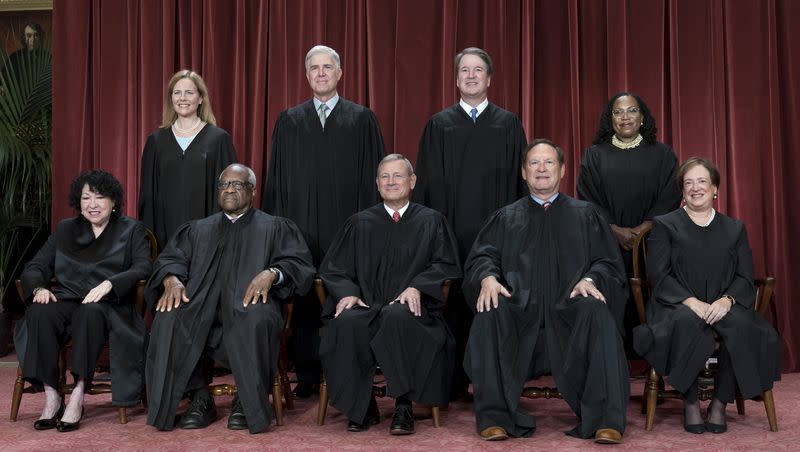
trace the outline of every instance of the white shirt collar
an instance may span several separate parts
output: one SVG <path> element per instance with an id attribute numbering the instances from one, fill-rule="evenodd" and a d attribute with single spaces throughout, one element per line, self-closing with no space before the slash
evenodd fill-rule
<path id="1" fill-rule="evenodd" d="M 240 218 L 245 214 L 247 213 L 247 211 L 246 209 L 243 213 L 237 216 L 230 215 L 224 212 L 223 212 L 226 217 L 230 220 L 232 220 Z"/>
<path id="2" fill-rule="evenodd" d="M 477 116 L 480 116 L 483 111 L 487 108 L 489 103 L 488 99 L 487 97 L 484 101 L 475 107 L 477 110 Z M 463 110 L 467 113 L 468 116 L 471 116 L 470 113 L 473 107 L 464 101 L 462 97 L 459 102 L 459 104 Z"/>
<path id="3" fill-rule="evenodd" d="M 337 92 L 332 98 L 324 103 L 328 106 L 328 110 L 326 112 L 326 117 L 330 117 L 329 116 L 339 100 L 339 96 Z M 318 111 L 320 106 L 323 102 L 318 99 L 314 96 L 313 100 L 315 111 Z"/>
<path id="4" fill-rule="evenodd" d="M 399 213 L 401 217 L 401 219 L 405 212 L 408 208 L 411 202 L 407 202 L 403 207 L 398 210 Z M 395 211 L 395 210 L 391 208 L 384 203 L 384 207 L 387 212 L 390 216 L 392 218 Z"/>
<path id="5" fill-rule="evenodd" d="M 555 201 L 559 194 L 559 192 L 557 192 L 549 198 L 547 200 L 543 200 L 537 197 L 532 194 L 530 195 L 532 199 L 540 205 L 542 205 L 546 202 L 550 202 L 551 203 Z"/>

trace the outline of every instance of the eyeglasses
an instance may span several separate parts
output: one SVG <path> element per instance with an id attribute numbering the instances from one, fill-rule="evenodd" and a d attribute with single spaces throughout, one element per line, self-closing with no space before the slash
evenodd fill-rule
<path id="1" fill-rule="evenodd" d="M 612 110 L 612 115 L 615 117 L 619 117 L 623 116 L 626 112 L 630 116 L 634 115 L 640 112 L 640 108 L 638 107 L 630 107 L 627 109 L 616 109 Z"/>
<path id="2" fill-rule="evenodd" d="M 225 190 L 232 186 L 236 191 L 241 191 L 248 187 L 248 188 L 253 186 L 249 182 L 235 181 L 227 181 L 219 180 L 216 187 L 220 190 Z"/>

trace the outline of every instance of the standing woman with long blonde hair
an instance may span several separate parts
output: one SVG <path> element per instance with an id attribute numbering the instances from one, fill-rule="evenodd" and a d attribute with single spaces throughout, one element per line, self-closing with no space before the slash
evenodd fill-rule
<path id="1" fill-rule="evenodd" d="M 217 126 L 206 84 L 198 73 L 190 70 L 181 70 L 174 74 L 167 85 L 161 126 L 148 137 L 142 157 L 138 212 L 139 219 L 155 233 L 160 251 L 179 225 L 187 221 L 206 217 L 219 210 L 216 195 L 216 177 L 229 165 L 238 161 L 230 135 Z"/>

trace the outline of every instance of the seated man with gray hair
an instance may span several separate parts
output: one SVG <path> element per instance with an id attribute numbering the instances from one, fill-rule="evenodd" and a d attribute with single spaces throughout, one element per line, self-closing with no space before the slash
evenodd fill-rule
<path id="1" fill-rule="evenodd" d="M 146 299 L 154 317 L 146 361 L 146 382 L 149 407 L 147 423 L 161 430 L 172 430 L 177 407 L 185 392 L 191 393 L 192 403 L 180 420 L 179 426 L 188 429 L 205 427 L 216 419 L 216 407 L 206 386 L 201 357 L 205 350 L 214 360 L 232 371 L 238 390 L 232 404 L 228 425 L 229 429 L 249 429 L 250 433 L 265 431 L 274 416 L 267 396 L 276 371 L 280 332 L 283 325 L 281 301 L 296 293 L 305 293 L 311 284 L 315 270 L 311 263 L 311 255 L 300 231 L 291 220 L 272 216 L 251 207 L 257 181 L 252 170 L 242 164 L 232 164 L 223 171 L 218 180 L 218 201 L 222 211 L 203 219 L 187 222 L 179 228 L 155 263 L 146 291 Z"/>
<path id="2" fill-rule="evenodd" d="M 461 274 L 455 239 L 444 216 L 436 211 L 408 201 L 416 181 L 411 163 L 400 154 L 389 154 L 378 165 L 376 181 L 383 202 L 351 216 L 337 234 L 320 268 L 320 275 L 330 295 L 323 310 L 323 326 L 320 352 L 331 404 L 347 415 L 349 431 L 363 431 L 380 420 L 377 405 L 372 393 L 373 379 L 378 362 L 386 379 L 388 392 L 397 401 L 389 433 L 398 435 L 414 433 L 411 401 L 436 406 L 445 406 L 449 399 L 450 379 L 454 362 L 454 339 L 442 317 L 444 281 L 460 278 Z"/>

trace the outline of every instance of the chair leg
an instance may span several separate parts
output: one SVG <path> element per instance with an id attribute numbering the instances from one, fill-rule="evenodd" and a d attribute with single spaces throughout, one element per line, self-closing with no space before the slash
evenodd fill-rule
<path id="1" fill-rule="evenodd" d="M 735 398 L 735 402 L 737 409 L 738 414 L 744 416 L 745 414 L 745 405 L 744 400 L 741 395 L 737 393 Z"/>
<path id="2" fill-rule="evenodd" d="M 24 382 L 22 378 L 22 370 L 18 366 L 16 379 L 14 385 L 10 417 L 10 421 L 16 422 L 24 387 Z"/>
<path id="3" fill-rule="evenodd" d="M 762 392 L 762 398 L 764 402 L 766 412 L 771 432 L 777 432 L 778 430 L 775 408 L 774 400 L 772 390 L 767 390 Z"/>
<path id="4" fill-rule="evenodd" d="M 432 406 L 431 408 L 434 427 L 439 429 L 440 425 L 440 408 L 437 406 Z"/>
<path id="5" fill-rule="evenodd" d="M 651 368 L 646 385 L 646 391 L 647 395 L 646 399 L 646 422 L 645 427 L 647 431 L 652 431 L 656 407 L 658 399 L 658 385 L 659 377 L 654 369 Z"/>
<path id="6" fill-rule="evenodd" d="M 292 391 L 289 379 L 285 372 L 281 372 L 281 383 L 283 396 L 285 400 L 286 408 L 288 410 L 294 410 L 294 404 L 292 395 Z"/>
<path id="7" fill-rule="evenodd" d="M 120 424 L 126 424 L 127 422 L 127 417 L 126 408 L 124 407 L 120 407 L 119 410 L 119 418 Z"/>
<path id="8" fill-rule="evenodd" d="M 326 381 L 323 376 L 321 381 L 320 388 L 319 402 L 318 409 L 317 421 L 317 425 L 320 426 L 324 425 L 327 410 L 328 402 L 328 393 Z"/>
<path id="9" fill-rule="evenodd" d="M 280 374 L 277 374 L 273 382 L 273 388 L 272 392 L 273 402 L 273 406 L 275 413 L 276 425 L 281 426 L 283 425 L 283 406 L 281 398 L 282 394 L 282 385 L 280 379 Z"/>

